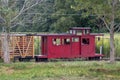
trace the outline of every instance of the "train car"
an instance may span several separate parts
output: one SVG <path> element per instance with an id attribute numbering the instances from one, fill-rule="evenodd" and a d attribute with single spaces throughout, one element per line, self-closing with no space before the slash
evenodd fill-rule
<path id="1" fill-rule="evenodd" d="M 99 58 L 103 56 L 102 54 L 96 53 L 95 46 L 96 45 L 95 42 L 95 37 L 98 36 L 104 36 L 101 34 L 96 34 L 90 33 L 90 28 L 88 27 L 72 27 L 74 28 L 70 28 L 69 33 L 61 34 L 37 34 L 38 37 L 41 37 L 41 54 L 39 55 L 35 55 L 35 60 L 38 61 L 42 61 L 50 59 L 58 59 L 65 58 L 63 59 L 78 58 Z"/>
<path id="2" fill-rule="evenodd" d="M 19 59 L 21 61 L 24 59 L 29 60 L 33 58 L 34 58 L 34 36 L 32 36 L 24 34 L 10 34 L 9 37 L 10 35 L 9 43 L 9 47 L 10 59 Z M 0 42 L 0 57 L 3 58 L 2 41 L 4 37 L 4 35 L 2 35 Z"/>
<path id="3" fill-rule="evenodd" d="M 74 28 L 70 28 L 68 33 L 54 34 L 31 34 L 33 35 L 27 34 L 10 34 L 9 47 L 10 58 L 13 59 L 19 59 L 21 62 L 24 59 L 31 60 L 29 59 L 35 58 L 36 61 L 42 61 L 52 59 L 65 59 L 82 58 L 90 59 L 93 58 L 99 58 L 103 56 L 102 54 L 98 53 L 96 53 L 96 48 L 95 50 L 96 45 L 95 42 L 96 36 L 103 36 L 103 34 L 96 34 L 90 33 L 91 28 L 87 27 L 72 27 Z M 34 40 L 36 40 L 35 37 L 36 36 L 40 39 L 41 39 L 39 44 L 42 45 L 38 47 L 42 48 L 40 50 L 41 52 L 37 55 L 35 55 L 35 49 L 36 47 L 34 46 L 35 44 Z M 3 58 L 2 44 L 1 40 L 2 41 L 4 37 L 4 34 L 1 38 L 0 45 L 0 57 Z"/>

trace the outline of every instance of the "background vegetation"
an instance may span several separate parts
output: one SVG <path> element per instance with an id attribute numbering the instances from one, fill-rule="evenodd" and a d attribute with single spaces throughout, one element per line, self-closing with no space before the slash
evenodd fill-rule
<path id="1" fill-rule="evenodd" d="M 67 32 L 69 27 L 90 27 L 92 28 L 91 32 L 103 33 L 107 33 L 108 31 L 105 27 L 105 26 L 104 22 L 99 19 L 98 16 L 94 15 L 88 15 L 86 10 L 89 10 L 87 9 L 75 9 L 75 6 L 79 7 L 80 3 L 80 1 L 77 5 L 76 1 L 78 0 L 43 0 L 39 5 L 34 7 L 31 9 L 25 12 L 21 15 L 22 17 L 27 18 L 28 16 L 32 16 L 29 19 L 29 21 L 27 20 L 24 21 L 24 23 L 18 24 L 17 27 L 15 27 L 11 28 L 11 32 L 56 32 L 58 33 L 63 32 Z M 104 45 L 103 53 L 107 55 L 108 55 L 109 51 L 109 37 L 108 39 L 109 34 L 107 34 L 107 36 L 103 41 L 104 42 L 103 47 Z M 116 51 L 117 57 L 119 54 L 119 38 L 118 36 L 116 37 L 115 38 Z M 21 8 L 24 1 L 25 0 L 20 0 L 19 3 L 21 4 L 18 4 L 17 9 Z M 99 48 L 102 43 L 102 41 L 100 41 L 97 44 L 97 52 L 99 52 Z M 120 20 L 118 16 L 115 20 L 115 22 L 120 22 Z M 0 25 L 0 31 L 2 31 L 2 25 Z M 35 44 L 35 46 L 40 46 L 37 44 Z M 20 16 L 19 20 L 21 18 Z M 87 17 L 86 15 L 87 13 Z M 38 50 L 34 50 L 36 51 Z M 34 52 L 36 53 L 38 52 Z M 105 45 L 107 46 L 104 46 Z"/>
<path id="2" fill-rule="evenodd" d="M 21 23 L 16 26 L 18 27 L 14 27 L 9 31 L 16 32 L 59 32 L 57 33 L 61 32 L 65 32 L 67 31 L 69 27 L 90 27 L 92 28 L 92 32 L 107 32 L 107 31 L 104 26 L 103 22 L 96 17 L 95 15 L 91 15 L 85 16 L 84 13 L 85 15 L 85 10 L 75 10 L 73 7 L 77 5 L 80 5 L 75 2 L 77 0 L 43 0 L 39 5 L 25 12 L 21 15 L 22 17 L 20 17 L 18 18 L 20 21 L 23 16 L 24 18 L 30 17 L 29 20 L 24 20 L 24 23 Z M 17 9 L 19 9 L 22 5 L 18 4 Z M 23 0 L 20 0 L 19 3 L 23 3 Z M 1 27 L 0 31 L 2 31 L 2 25 L 0 25 Z M 116 20 L 119 21 L 119 19 Z"/>
<path id="3" fill-rule="evenodd" d="M 103 50 L 102 48 L 103 51 L 102 51 L 106 58 L 107 56 L 107 59 L 110 55 L 109 52 L 110 54 L 109 50 L 110 52 L 110 41 L 109 37 L 110 39 L 109 34 L 105 33 L 103 37 L 102 38 L 101 36 L 99 41 L 97 37 L 96 40 L 96 52 L 99 53 L 100 53 L 100 46 L 103 46 Z M 115 36 L 115 44 L 116 56 L 115 54 L 116 58 L 119 58 L 120 56 L 120 46 L 119 48 L 120 44 L 119 38 L 120 34 L 118 33 L 116 33 Z"/>

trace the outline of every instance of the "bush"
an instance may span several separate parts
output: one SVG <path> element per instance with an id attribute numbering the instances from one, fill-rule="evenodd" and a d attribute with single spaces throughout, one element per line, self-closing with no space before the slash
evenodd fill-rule
<path id="1" fill-rule="evenodd" d="M 35 37 L 34 42 L 34 46 L 35 50 L 34 48 L 35 52 L 35 56 L 36 55 L 40 54 L 41 50 L 41 42 L 40 44 L 41 40 L 40 37 Z"/>
<path id="2" fill-rule="evenodd" d="M 100 51 L 100 46 L 103 46 L 103 49 L 102 53 L 106 56 L 104 57 L 109 57 L 110 55 L 109 56 L 110 52 L 110 39 L 109 34 L 105 34 L 105 36 L 100 38 L 99 42 L 97 38 L 96 39 L 96 52 L 100 53 L 98 52 L 100 52 L 99 49 Z M 120 48 L 119 45 L 120 47 L 119 35 L 120 34 L 115 34 L 115 49 L 116 57 L 120 57 Z"/>

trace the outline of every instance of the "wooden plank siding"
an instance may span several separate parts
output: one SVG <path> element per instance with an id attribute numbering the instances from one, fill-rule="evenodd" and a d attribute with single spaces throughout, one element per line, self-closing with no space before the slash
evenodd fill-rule
<path id="1" fill-rule="evenodd" d="M 9 48 L 10 58 L 15 58 L 13 57 L 20 56 L 22 58 L 24 58 L 28 56 L 34 57 L 34 36 L 27 36 L 23 35 L 19 36 L 15 35 L 14 36 L 10 36 L 9 44 Z M 0 57 L 3 58 L 2 44 L 1 39 L 0 42 Z"/>

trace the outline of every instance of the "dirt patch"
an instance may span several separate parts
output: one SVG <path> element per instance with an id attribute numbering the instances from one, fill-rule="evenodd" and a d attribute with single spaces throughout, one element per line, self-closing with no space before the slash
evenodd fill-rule
<path id="1" fill-rule="evenodd" d="M 90 69 L 90 71 L 99 72 L 105 73 L 109 73 L 120 72 L 120 69 L 112 69 L 114 70 L 110 69 L 96 68 L 98 69 Z"/>
<path id="2" fill-rule="evenodd" d="M 14 69 L 6 67 L 1 67 L 0 72 L 0 73 L 5 74 L 12 74 L 14 71 Z"/>

